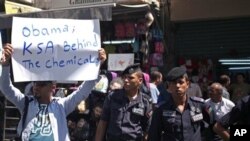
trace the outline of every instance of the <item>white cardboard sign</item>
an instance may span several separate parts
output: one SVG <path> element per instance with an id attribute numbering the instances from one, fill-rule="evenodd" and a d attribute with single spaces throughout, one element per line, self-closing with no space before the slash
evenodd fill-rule
<path id="1" fill-rule="evenodd" d="M 100 29 L 99 20 L 83 20 L 61 19 L 30 18 L 25 18 L 13 17 L 12 32 L 12 45 L 14 49 L 14 53 L 12 59 L 14 78 L 15 82 L 45 80 L 61 80 L 59 81 L 67 80 L 71 81 L 92 80 L 97 78 L 100 64 L 98 57 L 98 51 L 101 47 L 100 34 Z"/>
<path id="2" fill-rule="evenodd" d="M 128 66 L 133 64 L 134 62 L 134 54 L 130 53 L 126 54 L 109 54 L 108 57 L 108 70 L 115 71 L 122 71 Z"/>

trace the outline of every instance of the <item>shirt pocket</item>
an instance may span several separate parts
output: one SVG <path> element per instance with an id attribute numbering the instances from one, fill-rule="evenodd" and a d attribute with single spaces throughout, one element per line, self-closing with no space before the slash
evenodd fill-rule
<path id="1" fill-rule="evenodd" d="M 130 121 L 135 124 L 136 124 L 140 123 L 143 116 L 144 115 L 139 115 L 132 112 L 130 112 Z"/>
<path id="2" fill-rule="evenodd" d="M 168 126 L 173 127 L 175 124 L 176 126 L 176 112 L 174 111 L 163 111 L 162 116 L 163 116 L 163 120 L 165 127 L 170 127 Z"/>
<path id="3" fill-rule="evenodd" d="M 164 124 L 168 126 L 170 126 L 174 125 L 176 120 L 175 117 L 171 116 L 163 116 L 164 120 Z"/>
<path id="4" fill-rule="evenodd" d="M 120 108 L 117 106 L 112 106 L 111 108 L 111 112 L 110 121 L 115 122 L 121 121 L 123 116 L 123 112 L 122 108 Z"/>

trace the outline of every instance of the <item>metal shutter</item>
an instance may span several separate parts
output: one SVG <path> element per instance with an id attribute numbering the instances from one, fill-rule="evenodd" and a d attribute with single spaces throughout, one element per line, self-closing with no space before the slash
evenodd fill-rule
<path id="1" fill-rule="evenodd" d="M 175 56 L 192 57 L 200 57 L 217 58 L 221 58 L 232 57 L 229 52 L 231 51 L 233 53 L 238 52 L 238 57 L 245 57 L 250 56 L 250 18 L 241 18 L 237 19 L 232 19 L 208 21 L 191 22 L 181 23 L 176 23 L 175 30 L 175 42 L 174 46 L 175 50 Z"/>

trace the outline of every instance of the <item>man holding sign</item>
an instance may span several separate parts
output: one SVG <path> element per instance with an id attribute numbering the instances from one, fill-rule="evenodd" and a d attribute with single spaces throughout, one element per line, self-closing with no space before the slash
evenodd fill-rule
<path id="1" fill-rule="evenodd" d="M 33 91 L 33 96 L 28 97 L 28 101 L 27 99 L 18 89 L 14 87 L 10 79 L 10 67 L 9 67 L 11 55 L 13 54 L 13 49 L 11 44 L 6 44 L 3 48 L 3 56 L 1 60 L 3 67 L 2 75 L 0 79 L 0 89 L 7 99 L 14 103 L 22 114 L 20 122 L 18 126 L 18 133 L 23 141 L 33 140 L 60 141 L 70 141 L 69 137 L 67 125 L 66 116 L 72 112 L 75 108 L 82 100 L 87 98 L 97 80 L 86 81 L 81 84 L 78 89 L 68 96 L 64 98 L 57 98 L 52 96 L 56 87 L 54 81 L 38 81 L 34 82 Z M 99 49 L 99 60 L 103 63 L 106 59 L 106 54 L 104 49 Z M 22 112 L 25 111 L 25 107 L 27 107 L 27 115 Z"/>

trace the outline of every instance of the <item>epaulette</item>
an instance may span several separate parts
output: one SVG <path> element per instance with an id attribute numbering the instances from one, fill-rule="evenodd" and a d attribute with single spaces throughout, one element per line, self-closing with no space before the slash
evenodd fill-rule
<path id="1" fill-rule="evenodd" d="M 144 98 L 150 102 L 151 104 L 152 102 L 152 98 L 146 94 L 143 93 L 142 96 Z"/>
<path id="2" fill-rule="evenodd" d="M 206 101 L 204 99 L 199 97 L 193 96 L 191 97 L 190 98 L 190 99 L 198 102 L 204 103 Z"/>

